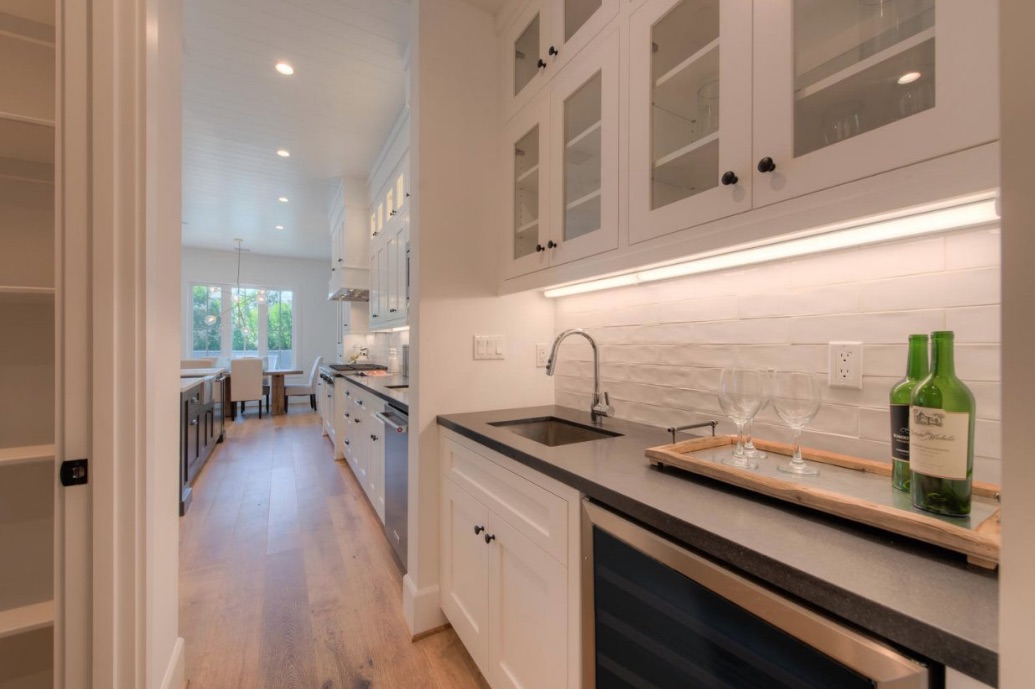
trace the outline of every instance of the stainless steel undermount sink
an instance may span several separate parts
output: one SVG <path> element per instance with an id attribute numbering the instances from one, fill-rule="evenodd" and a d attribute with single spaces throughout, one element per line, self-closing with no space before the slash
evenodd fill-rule
<path id="1" fill-rule="evenodd" d="M 494 422 L 488 424 L 503 429 L 550 447 L 566 445 L 621 436 L 622 434 L 615 432 L 583 425 L 555 417 L 532 418 Z"/>
<path id="2" fill-rule="evenodd" d="M 386 385 L 385 388 L 393 390 L 409 390 L 409 384 L 403 384 L 401 385 Z"/>

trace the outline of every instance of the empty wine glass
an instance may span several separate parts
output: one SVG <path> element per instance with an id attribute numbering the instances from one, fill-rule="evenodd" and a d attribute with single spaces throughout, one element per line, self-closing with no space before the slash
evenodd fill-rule
<path id="1" fill-rule="evenodd" d="M 780 471 L 801 475 L 818 475 L 820 471 L 805 463 L 801 457 L 800 442 L 802 430 L 818 413 L 821 403 L 821 391 L 819 382 L 814 376 L 806 372 L 788 371 L 778 371 L 775 376 L 772 403 L 777 413 L 794 431 L 794 449 L 791 461 L 777 466 Z"/>
<path id="2" fill-rule="evenodd" d="M 747 457 L 756 460 L 761 460 L 766 458 L 767 454 L 763 451 L 757 449 L 753 443 L 753 418 L 745 425 L 745 441 L 744 452 Z M 774 369 L 762 371 L 763 383 L 763 390 L 764 398 L 756 415 L 762 412 L 770 402 L 772 393 Z"/>
<path id="3" fill-rule="evenodd" d="M 738 436 L 736 447 L 730 456 L 722 460 L 724 464 L 754 470 L 759 464 L 744 453 L 744 427 L 758 412 L 765 397 L 763 374 L 755 369 L 729 368 L 721 372 L 719 391 L 719 401 L 723 410 L 737 426 Z"/>

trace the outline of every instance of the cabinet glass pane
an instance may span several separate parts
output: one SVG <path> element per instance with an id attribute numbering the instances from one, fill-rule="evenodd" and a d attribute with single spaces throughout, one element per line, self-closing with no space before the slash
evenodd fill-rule
<path id="1" fill-rule="evenodd" d="M 652 27 L 652 58 L 651 159 L 652 165 L 651 208 L 655 209 L 716 187 L 718 182 L 719 152 L 719 0 L 682 0 Z"/>
<path id="2" fill-rule="evenodd" d="M 514 193 L 514 258 L 517 259 L 535 252 L 539 234 L 539 172 L 540 168 L 539 153 L 539 126 L 537 125 L 514 145 L 515 184 Z"/>
<path id="3" fill-rule="evenodd" d="M 563 236 L 566 241 L 599 229 L 601 225 L 601 210 L 600 206 L 602 162 L 601 153 L 602 75 L 598 72 L 567 99 L 564 105 L 564 198 L 565 206 Z"/>
<path id="4" fill-rule="evenodd" d="M 564 40 L 567 42 L 602 5 L 602 0 L 565 0 L 564 5 L 564 27 L 565 33 Z"/>
<path id="5" fill-rule="evenodd" d="M 401 208 L 404 202 L 405 191 L 404 188 L 404 174 L 400 174 L 396 181 L 396 191 L 397 207 Z"/>
<path id="6" fill-rule="evenodd" d="M 935 104 L 935 0 L 795 0 L 794 31 L 795 75 L 794 142 L 795 156 L 800 156 L 932 108 Z"/>
<path id="7" fill-rule="evenodd" d="M 521 34 L 515 43 L 514 76 L 514 94 L 516 95 L 535 77 L 539 69 L 540 23 L 539 14 L 532 21 Z"/>

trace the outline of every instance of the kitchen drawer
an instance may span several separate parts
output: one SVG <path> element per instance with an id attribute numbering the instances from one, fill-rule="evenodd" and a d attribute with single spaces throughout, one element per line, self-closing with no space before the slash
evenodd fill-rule
<path id="1" fill-rule="evenodd" d="M 568 526 L 568 504 L 565 499 L 501 466 L 495 461 L 444 435 L 442 442 L 442 474 L 451 479 L 504 519 L 514 528 L 548 553 L 561 564 L 567 566 Z"/>

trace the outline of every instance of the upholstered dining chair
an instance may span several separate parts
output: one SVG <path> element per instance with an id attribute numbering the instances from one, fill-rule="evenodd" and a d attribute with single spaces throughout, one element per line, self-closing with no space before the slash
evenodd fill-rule
<path id="1" fill-rule="evenodd" d="M 240 402 L 242 416 L 247 401 L 257 401 L 259 405 L 259 418 L 262 419 L 263 397 L 263 361 L 258 358 L 240 358 L 231 360 L 231 402 L 233 406 L 233 418 L 236 419 L 238 408 Z"/>
<path id="2" fill-rule="evenodd" d="M 315 360 L 311 369 L 307 384 L 301 385 L 289 385 L 285 387 L 285 396 L 284 401 L 286 410 L 288 403 L 289 396 L 295 396 L 308 395 L 310 398 L 310 403 L 313 410 L 316 410 L 316 378 L 319 367 L 323 360 L 323 356 L 318 356 Z"/>
<path id="3" fill-rule="evenodd" d="M 216 367 L 217 357 L 212 357 L 210 358 L 186 359 L 181 359 L 181 369 L 210 368 Z"/>

